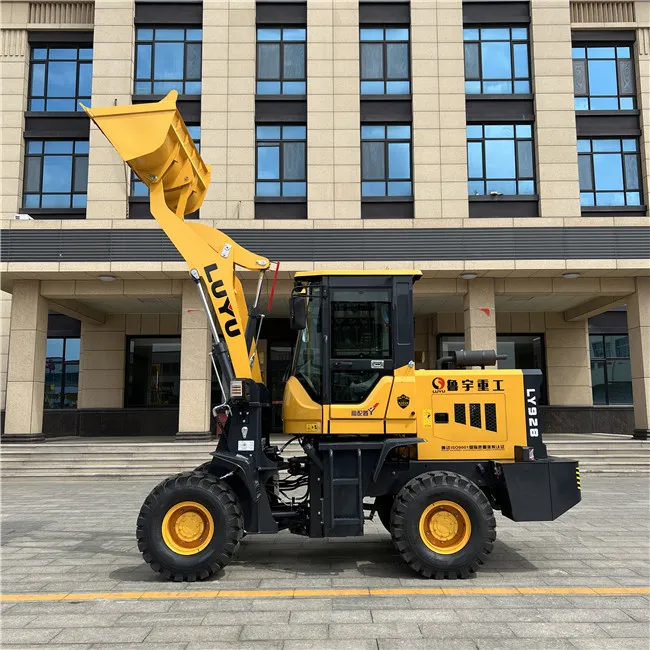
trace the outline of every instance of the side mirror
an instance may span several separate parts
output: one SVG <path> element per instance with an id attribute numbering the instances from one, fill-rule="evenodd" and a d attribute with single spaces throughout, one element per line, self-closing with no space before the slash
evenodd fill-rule
<path id="1" fill-rule="evenodd" d="M 293 295 L 290 299 L 290 328 L 297 331 L 306 329 L 306 321 L 307 317 L 306 308 L 307 298 L 303 295 Z"/>

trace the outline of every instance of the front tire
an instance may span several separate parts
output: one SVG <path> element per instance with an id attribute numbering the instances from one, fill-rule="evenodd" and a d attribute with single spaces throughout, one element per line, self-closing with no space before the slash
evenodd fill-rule
<path id="1" fill-rule="evenodd" d="M 395 499 L 391 512 L 391 532 L 394 544 L 401 556 L 413 570 L 427 578 L 445 579 L 467 578 L 479 568 L 492 550 L 496 536 L 496 523 L 491 505 L 482 491 L 472 482 L 463 476 L 450 472 L 434 471 L 417 476 L 404 486 Z"/>
<path id="2" fill-rule="evenodd" d="M 244 520 L 242 510 L 236 496 L 227 484 L 207 472 L 193 471 L 172 476 L 160 483 L 149 495 L 141 507 L 137 522 L 138 547 L 147 563 L 165 578 L 177 581 L 193 581 L 207 579 L 230 562 L 238 550 L 243 534 Z"/>

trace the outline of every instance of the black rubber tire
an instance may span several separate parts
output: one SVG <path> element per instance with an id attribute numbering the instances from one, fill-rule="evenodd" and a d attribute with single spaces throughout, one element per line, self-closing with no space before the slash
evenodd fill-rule
<path id="1" fill-rule="evenodd" d="M 391 510 L 394 498 L 393 495 L 381 495 L 383 496 L 376 497 L 374 505 L 376 510 L 376 513 L 380 521 L 387 531 L 390 532 L 390 522 Z"/>
<path id="2" fill-rule="evenodd" d="M 145 560 L 153 570 L 174 581 L 191 581 L 207 579 L 229 563 L 238 550 L 243 535 L 244 521 L 243 512 L 236 496 L 227 484 L 209 473 L 193 471 L 179 474 L 168 478 L 155 487 L 145 500 L 138 516 L 136 534 L 139 548 Z M 207 547 L 195 555 L 182 555 L 175 552 L 165 544 L 162 534 L 162 522 L 167 511 L 177 503 L 190 500 L 198 502 L 208 509 L 214 521 L 214 537 Z"/>
<path id="3" fill-rule="evenodd" d="M 391 512 L 391 533 L 395 547 L 406 562 L 413 570 L 427 578 L 444 579 L 467 578 L 479 568 L 492 550 L 496 536 L 496 522 L 491 505 L 482 491 L 472 482 L 465 477 L 451 472 L 435 471 L 422 474 L 409 481 L 396 496 Z M 453 554 L 448 555 L 434 552 L 422 540 L 419 530 L 419 522 L 424 509 L 436 500 L 447 500 L 457 503 L 464 508 L 469 517 L 471 525 L 470 537 L 465 547 Z"/>

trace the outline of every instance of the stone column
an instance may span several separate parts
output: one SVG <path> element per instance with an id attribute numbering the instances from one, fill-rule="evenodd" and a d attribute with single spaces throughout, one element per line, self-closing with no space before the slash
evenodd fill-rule
<path id="1" fill-rule="evenodd" d="M 535 101 L 536 128 L 537 190 L 540 197 L 540 217 L 581 217 L 577 156 L 577 140 L 575 118 L 571 39 L 570 0 L 545 0 L 541 2 L 531 2 L 531 55 Z"/>
<path id="2" fill-rule="evenodd" d="M 650 277 L 636 277 L 636 291 L 628 301 L 628 327 L 630 346 L 631 368 L 635 421 L 634 438 L 646 440 L 650 437 Z"/>
<path id="3" fill-rule="evenodd" d="M 27 106 L 29 51 L 26 28 L 2 28 L 1 33 L 1 47 L 0 54 L 2 90 L 2 125 L 0 130 L 2 146 L 0 150 L 1 167 L 0 174 L 1 219 L 13 219 L 21 210 L 20 200 L 22 196 L 24 159 L 24 112 Z M 3 6 L 3 23 L 27 23 L 28 3 L 7 3 L 6 10 Z"/>
<path id="4" fill-rule="evenodd" d="M 638 24 L 644 26 L 638 28 L 635 50 L 637 55 L 635 65 L 637 76 L 637 96 L 639 100 L 641 130 L 644 135 L 640 140 L 640 149 L 642 164 L 642 174 L 643 178 L 642 185 L 645 191 L 645 206 L 650 200 L 650 2 L 636 1 L 635 8 Z"/>
<path id="5" fill-rule="evenodd" d="M 126 341 L 125 324 L 126 317 L 122 314 L 107 315 L 104 325 L 94 325 L 82 320 L 80 343 L 80 366 L 78 404 L 78 409 L 101 408 L 111 408 L 120 409 L 124 407 Z"/>
<path id="6" fill-rule="evenodd" d="M 177 439 L 186 440 L 210 438 L 210 417 L 211 363 L 209 357 L 212 341 L 205 312 L 195 285 L 190 281 L 186 281 L 183 286 L 181 324 L 181 351 L 179 428 Z"/>
<path id="7" fill-rule="evenodd" d="M 8 362 L 9 338 L 11 315 L 11 295 L 5 292 L 0 292 L 0 409 L 4 409 L 6 402 L 7 368 Z"/>
<path id="8" fill-rule="evenodd" d="M 565 321 L 561 312 L 547 312 L 545 316 L 545 339 L 547 363 L 547 382 L 549 393 L 549 405 L 554 406 L 591 406 L 593 402 L 591 382 L 588 330 L 588 320 L 569 322 Z"/>
<path id="9" fill-rule="evenodd" d="M 43 439 L 42 431 L 48 314 L 47 302 L 40 294 L 40 280 L 17 280 L 14 284 L 11 305 L 5 427 L 3 442 L 35 442 Z"/>
<path id="10" fill-rule="evenodd" d="M 95 0 L 94 19 L 92 101 L 93 107 L 132 104 L 134 64 L 134 0 Z M 130 174 L 121 158 L 98 128 L 91 123 L 90 133 L 87 199 L 87 219 L 125 219 L 127 215 Z"/>
<path id="11" fill-rule="evenodd" d="M 496 350 L 496 327 L 494 281 L 492 278 L 479 278 L 467 282 L 467 292 L 464 297 L 464 321 L 465 349 L 470 350 Z"/>
<path id="12" fill-rule="evenodd" d="M 229 153 L 242 163 L 246 158 L 254 165 L 254 146 L 238 147 L 228 151 L 228 19 L 229 15 L 228 4 L 225 0 L 221 2 L 203 2 L 203 42 L 210 45 L 203 48 L 202 56 L 201 131 L 201 154 L 204 160 L 212 166 L 211 182 L 204 202 L 200 210 L 200 219 L 226 219 L 226 172 Z M 237 216 L 236 212 L 229 215 L 232 219 Z M 252 63 L 254 67 L 254 57 Z"/>
<path id="13" fill-rule="evenodd" d="M 461 0 L 412 0 L 411 5 L 412 80 L 414 187 L 416 227 L 425 226 L 419 219 L 467 218 L 468 211 L 465 91 L 464 83 L 463 21 Z"/>
<path id="14" fill-rule="evenodd" d="M 255 171 L 255 92 L 256 30 L 256 8 L 254 0 L 239 0 L 228 3 L 227 119 L 226 198 L 226 219 L 254 219 Z M 221 74 L 222 63 L 217 61 L 217 74 Z M 204 49 L 210 49 L 213 45 L 209 44 Z"/>

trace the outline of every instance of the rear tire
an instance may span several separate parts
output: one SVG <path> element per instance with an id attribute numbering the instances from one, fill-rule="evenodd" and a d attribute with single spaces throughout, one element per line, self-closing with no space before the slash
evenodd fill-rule
<path id="1" fill-rule="evenodd" d="M 193 471 L 176 475 L 161 482 L 148 496 L 142 506 L 138 517 L 136 534 L 139 548 L 146 562 L 165 578 L 177 581 L 192 581 L 207 579 L 230 562 L 238 550 L 243 534 L 244 520 L 241 507 L 235 494 L 227 484 L 209 473 Z"/>
<path id="2" fill-rule="evenodd" d="M 395 499 L 391 512 L 391 533 L 395 547 L 406 562 L 413 570 L 427 578 L 444 579 L 467 578 L 479 568 L 492 550 L 496 536 L 496 523 L 491 505 L 482 491 L 472 482 L 463 476 L 450 472 L 434 471 L 417 476 L 404 486 Z"/>

